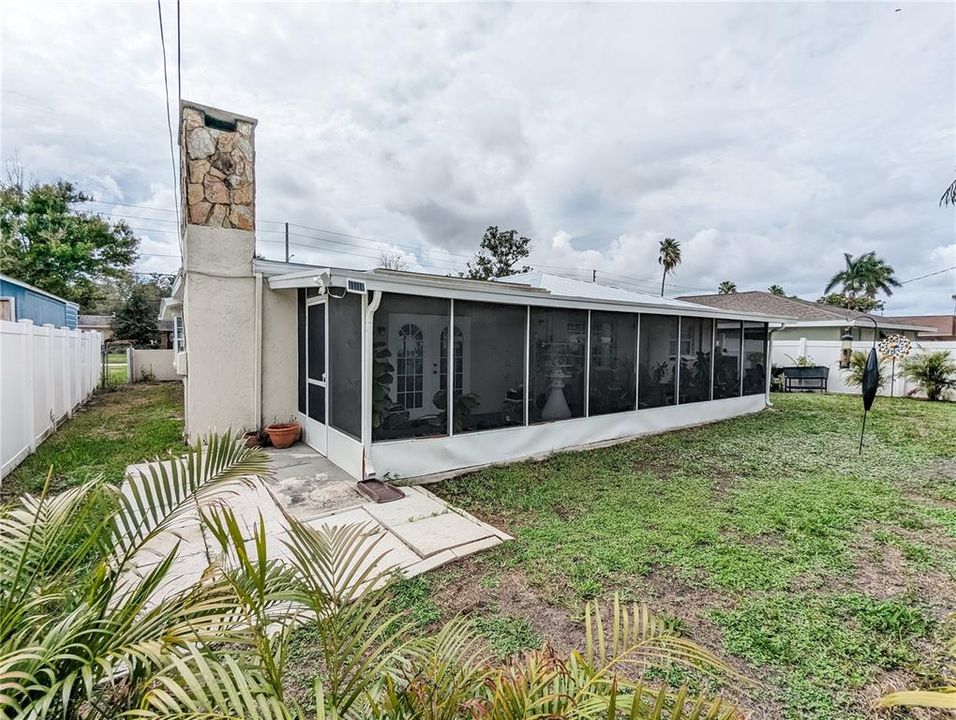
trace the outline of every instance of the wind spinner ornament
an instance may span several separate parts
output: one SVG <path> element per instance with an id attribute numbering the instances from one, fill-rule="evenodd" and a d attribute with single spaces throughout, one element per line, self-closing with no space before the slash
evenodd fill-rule
<path id="1" fill-rule="evenodd" d="M 900 335 L 891 335 L 880 340 L 878 347 L 881 356 L 891 358 L 890 392 L 890 396 L 894 397 L 895 374 L 896 358 L 902 358 L 909 354 L 911 347 L 910 340 Z"/>

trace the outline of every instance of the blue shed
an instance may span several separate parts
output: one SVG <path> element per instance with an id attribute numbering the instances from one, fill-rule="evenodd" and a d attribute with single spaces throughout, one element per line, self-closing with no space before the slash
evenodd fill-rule
<path id="1" fill-rule="evenodd" d="M 26 319 L 32 320 L 35 325 L 51 324 L 57 327 L 77 329 L 78 305 L 32 286 L 24 282 L 5 275 L 0 275 L 0 318 L 15 321 Z"/>

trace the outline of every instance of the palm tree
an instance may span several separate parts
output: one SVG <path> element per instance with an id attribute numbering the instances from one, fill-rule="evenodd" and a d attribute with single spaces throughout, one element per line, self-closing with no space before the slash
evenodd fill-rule
<path id="1" fill-rule="evenodd" d="M 834 275 L 827 284 L 824 294 L 829 293 L 838 286 L 842 286 L 842 293 L 851 304 L 859 293 L 870 299 L 875 299 L 877 292 L 882 292 L 889 296 L 893 294 L 893 288 L 900 287 L 901 283 L 896 279 L 894 269 L 872 251 L 854 258 L 851 253 L 844 253 L 845 268 Z"/>
<path id="2" fill-rule="evenodd" d="M 945 190 L 940 199 L 939 205 L 941 206 L 951 205 L 956 206 L 956 180 L 954 180 L 952 184 Z"/>
<path id="3" fill-rule="evenodd" d="M 271 475 L 266 455 L 224 435 L 208 437 L 179 460 L 152 464 L 121 491 L 96 480 L 52 498 L 46 490 L 0 510 L 0 717 L 100 719 L 124 716 L 142 718 L 420 718 L 450 720 L 470 714 L 494 720 L 522 717 L 629 717 L 641 720 L 729 720 L 741 716 L 738 708 L 717 698 L 652 685 L 646 670 L 665 663 L 728 680 L 743 679 L 709 652 L 682 637 L 643 606 L 615 602 L 608 610 L 589 602 L 584 611 L 585 649 L 561 656 L 546 648 L 502 664 L 491 659 L 472 619 L 460 616 L 428 635 L 395 607 L 394 578 L 383 567 L 378 535 L 361 525 L 313 528 L 284 513 L 283 552 L 277 553 L 261 519 L 250 529 L 223 502 L 241 484 L 250 486 Z M 308 711 L 284 691 L 292 630 L 308 624 L 318 658 Z M 198 522 L 216 551 L 201 578 L 184 588 L 174 568 L 180 543 L 167 544 L 185 524 Z"/>
<path id="4" fill-rule="evenodd" d="M 783 288 L 778 284 L 773 284 L 767 289 L 771 294 L 777 296 L 785 296 L 785 292 Z"/>
<path id="5" fill-rule="evenodd" d="M 680 244 L 678 240 L 671 238 L 666 238 L 660 242 L 658 263 L 663 267 L 661 290 L 661 296 L 664 297 L 664 291 L 666 275 L 680 264 L 682 259 L 681 254 Z"/>
<path id="6" fill-rule="evenodd" d="M 734 282 L 727 280 L 721 282 L 718 288 L 718 294 L 733 294 L 737 293 L 737 288 Z"/>

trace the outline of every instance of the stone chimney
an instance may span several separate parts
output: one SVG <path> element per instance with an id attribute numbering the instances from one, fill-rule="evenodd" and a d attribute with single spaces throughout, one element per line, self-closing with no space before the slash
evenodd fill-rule
<path id="1" fill-rule="evenodd" d="M 255 230 L 255 158 L 254 133 L 257 120 L 184 100 L 181 107 L 179 140 L 181 157 L 183 236 L 183 319 L 186 341 L 185 376 L 185 411 L 186 429 L 191 441 L 212 430 L 256 429 L 260 421 L 259 400 L 258 351 L 260 335 L 258 302 L 261 279 L 254 276 Z"/>
<path id="2" fill-rule="evenodd" d="M 186 224 L 221 228 L 233 228 L 250 231 L 254 229 L 255 198 L 254 135 L 256 120 L 192 103 L 184 103 L 182 109 L 181 132 L 182 171 Z"/>

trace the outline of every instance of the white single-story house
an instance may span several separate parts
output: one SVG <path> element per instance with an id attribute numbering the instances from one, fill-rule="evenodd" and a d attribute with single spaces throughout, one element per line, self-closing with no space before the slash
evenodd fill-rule
<path id="1" fill-rule="evenodd" d="M 383 477 L 421 478 L 761 411 L 768 401 L 770 329 L 781 321 L 769 314 L 728 311 L 535 272 L 490 282 L 381 269 L 355 270 L 255 260 L 254 119 L 184 102 L 181 115 L 185 226 L 182 268 L 161 313 L 176 323 L 177 366 L 185 381 L 187 433 L 194 438 L 212 429 L 254 429 L 276 421 L 298 420 L 305 442 L 356 478 Z"/>
<path id="2" fill-rule="evenodd" d="M 906 318 L 897 319 L 870 313 L 865 313 L 794 297 L 775 295 L 766 291 L 745 291 L 726 294 L 713 294 L 680 296 L 680 300 L 724 310 L 746 312 L 768 315 L 786 319 L 787 325 L 774 334 L 775 341 L 797 341 L 803 339 L 811 341 L 841 341 L 846 335 L 853 341 L 872 341 L 875 330 L 878 339 L 893 334 L 903 335 L 911 340 L 916 339 L 918 333 L 931 330 L 929 326 L 910 321 Z"/>

